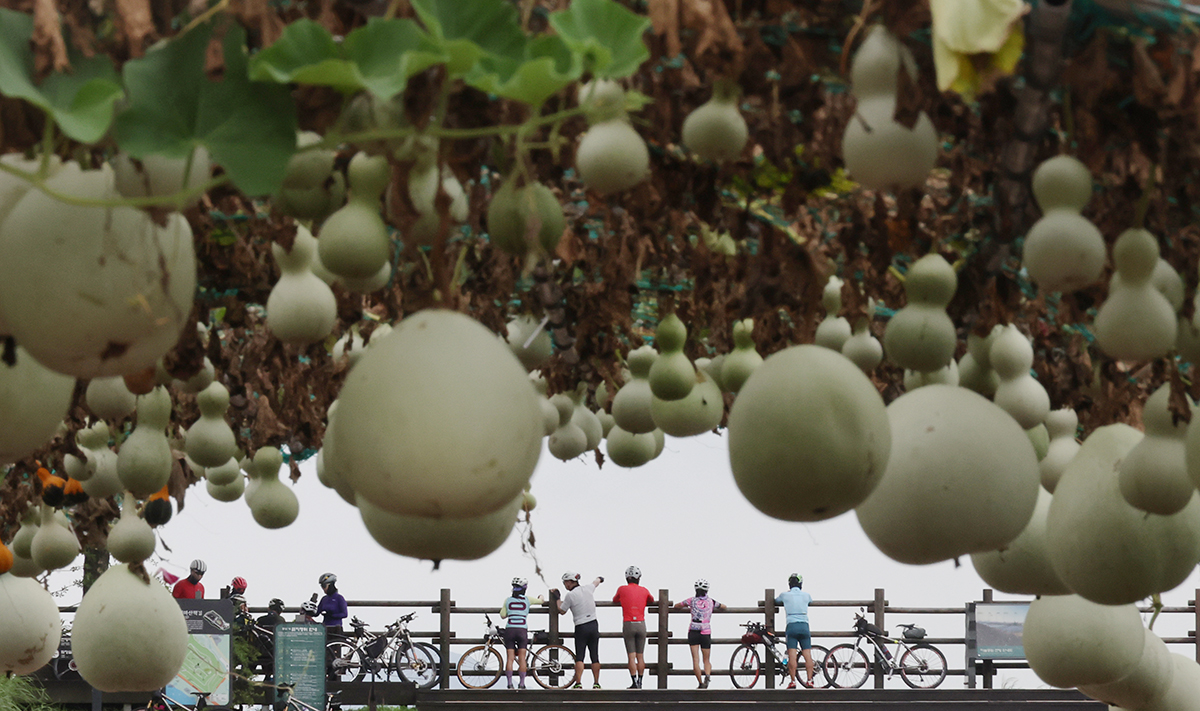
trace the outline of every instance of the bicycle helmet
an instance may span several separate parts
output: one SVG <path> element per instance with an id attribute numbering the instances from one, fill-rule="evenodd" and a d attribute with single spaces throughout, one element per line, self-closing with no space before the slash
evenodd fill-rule
<path id="1" fill-rule="evenodd" d="M 695 581 L 694 586 L 697 590 L 708 591 L 709 589 L 709 583 L 706 579 L 700 578 Z"/>
<path id="2" fill-rule="evenodd" d="M 795 586 L 803 583 L 803 576 L 798 573 L 792 573 L 788 579 L 789 585 Z"/>
<path id="3" fill-rule="evenodd" d="M 194 559 L 190 565 L 190 571 L 195 572 L 202 574 L 206 573 L 207 569 L 207 565 L 204 561 L 199 559 Z"/>
<path id="4" fill-rule="evenodd" d="M 528 580 L 523 577 L 514 577 L 512 580 L 512 587 L 515 589 L 519 588 L 523 589 L 527 588 L 528 584 Z"/>
<path id="5" fill-rule="evenodd" d="M 235 611 L 239 608 L 247 604 L 245 597 L 241 595 L 231 595 L 229 599 L 234 606 L 235 607 Z"/>
<path id="6" fill-rule="evenodd" d="M 230 586 L 233 593 L 241 593 L 245 591 L 247 587 L 247 581 L 243 578 L 239 576 L 234 578 L 231 582 Z"/>
<path id="7" fill-rule="evenodd" d="M 335 584 L 337 581 L 337 576 L 332 573 L 325 573 L 320 576 L 318 582 L 319 582 L 319 586 L 323 587 L 329 584 Z"/>
<path id="8" fill-rule="evenodd" d="M 278 598 L 274 598 L 269 601 L 268 609 L 272 610 L 278 613 L 282 613 L 284 609 L 284 602 Z"/>
<path id="9" fill-rule="evenodd" d="M 578 583 L 581 578 L 580 574 L 572 571 L 568 571 L 563 574 L 561 579 L 564 583 L 570 581 Z"/>
<path id="10" fill-rule="evenodd" d="M 310 600 L 302 603 L 300 607 L 302 613 L 311 617 L 316 615 L 318 610 L 316 602 Z"/>
<path id="11" fill-rule="evenodd" d="M 630 565 L 625 571 L 625 575 L 626 579 L 631 578 L 639 581 L 642 575 L 640 568 Z"/>

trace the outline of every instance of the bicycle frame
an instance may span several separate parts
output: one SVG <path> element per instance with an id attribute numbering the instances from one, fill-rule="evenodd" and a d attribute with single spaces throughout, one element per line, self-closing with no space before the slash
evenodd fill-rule
<path id="1" fill-rule="evenodd" d="M 912 648 L 902 640 L 883 636 L 867 635 L 859 635 L 856 640 L 854 646 L 862 652 L 863 641 L 870 642 L 874 652 L 874 658 L 876 662 L 880 663 L 889 678 L 900 670 L 898 660 L 903 653 Z M 896 645 L 893 651 L 887 648 L 887 643 L 892 643 Z"/>

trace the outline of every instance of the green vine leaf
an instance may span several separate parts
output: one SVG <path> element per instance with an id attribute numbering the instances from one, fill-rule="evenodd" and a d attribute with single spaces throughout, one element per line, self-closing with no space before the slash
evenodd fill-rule
<path id="1" fill-rule="evenodd" d="M 116 117 L 115 132 L 119 146 L 135 158 L 155 154 L 177 157 L 188 156 L 197 144 L 205 146 L 216 163 L 224 168 L 235 185 L 249 196 L 275 193 L 282 181 L 288 160 L 295 151 L 296 111 L 287 87 L 251 81 L 248 75 L 244 29 L 231 24 L 224 39 L 224 71 L 221 81 L 209 81 L 205 74 L 205 56 L 212 32 L 212 25 L 205 25 L 175 38 L 162 47 L 124 65 L 124 77 L 129 96 L 129 107 Z"/>
<path id="2" fill-rule="evenodd" d="M 542 36 L 530 40 L 526 46 L 526 55 L 522 61 L 514 61 L 505 57 L 484 56 L 464 79 L 467 83 L 481 90 L 498 96 L 523 102 L 534 107 L 540 107 L 549 97 L 578 80 L 582 73 L 582 61 L 556 36 Z"/>
<path id="3" fill-rule="evenodd" d="M 267 81 L 281 84 L 294 83 L 328 86 L 347 95 L 365 90 L 385 101 L 404 91 L 409 78 L 433 65 L 446 62 L 449 58 L 414 21 L 406 19 L 377 19 L 350 33 L 339 45 L 327 29 L 309 19 L 301 19 L 288 26 L 278 41 L 255 56 L 250 63 L 250 79 L 257 81 Z"/>
<path id="4" fill-rule="evenodd" d="M 642 36 L 651 24 L 649 19 L 634 13 L 613 0 L 573 0 L 567 9 L 550 13 L 549 22 L 569 48 L 583 57 L 585 69 L 602 78 L 623 78 L 632 74 L 651 56 Z"/>
<path id="5" fill-rule="evenodd" d="M 471 0 L 469 11 L 465 10 L 463 0 L 412 0 L 411 3 L 418 16 L 436 42 L 448 55 L 447 70 L 451 77 L 467 76 L 482 58 L 487 57 L 494 63 L 512 62 L 517 66 L 526 59 L 526 37 L 520 26 L 518 13 L 514 5 L 506 0 Z"/>
<path id="6" fill-rule="evenodd" d="M 10 98 L 23 99 L 51 116 L 64 134 L 80 142 L 93 143 L 103 136 L 112 122 L 115 102 L 122 97 L 122 89 L 117 74 L 108 58 L 101 54 L 87 59 L 72 52 L 70 59 L 73 70 L 69 73 L 56 73 L 49 76 L 38 86 L 33 81 L 34 59 L 30 44 L 33 28 L 32 17 L 23 13 L 0 8 L 0 93 Z"/>

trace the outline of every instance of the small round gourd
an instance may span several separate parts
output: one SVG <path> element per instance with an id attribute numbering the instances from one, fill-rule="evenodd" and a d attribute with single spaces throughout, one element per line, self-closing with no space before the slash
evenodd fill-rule
<path id="1" fill-rule="evenodd" d="M 868 315 L 857 318 L 850 337 L 844 343 L 841 351 L 843 355 L 853 362 L 868 375 L 874 371 L 882 361 L 883 355 L 883 346 L 876 337 L 871 333 L 870 324 L 875 312 L 875 305 L 874 300 L 870 298 L 868 308 Z"/>
<path id="2" fill-rule="evenodd" d="M 634 434 L 623 429 L 618 425 L 614 425 L 609 431 L 606 441 L 606 452 L 610 461 L 617 466 L 625 468 L 634 468 L 642 466 L 656 457 L 656 443 L 654 433 L 650 432 Z"/>
<path id="3" fill-rule="evenodd" d="M 614 193 L 630 189 L 645 180 L 649 173 L 649 153 L 645 142 L 623 116 L 599 122 L 591 126 L 582 138 L 576 150 L 575 162 L 583 183 L 590 189 L 602 194 Z"/>
<path id="4" fill-rule="evenodd" d="M 217 486 L 225 486 L 231 484 L 237 479 L 242 478 L 241 470 L 239 465 L 237 459 L 231 456 L 228 460 L 220 465 L 213 467 L 206 467 L 204 470 L 204 475 L 207 482 Z"/>
<path id="5" fill-rule="evenodd" d="M 999 377 L 991 367 L 990 358 L 990 349 L 996 337 L 1005 327 L 997 324 L 986 338 L 972 333 L 968 335 L 966 352 L 959 361 L 959 385 L 989 398 L 993 397 L 999 384 Z"/>
<path id="6" fill-rule="evenodd" d="M 703 160 L 719 162 L 737 159 L 741 154 L 748 139 L 748 127 L 738 108 L 738 87 L 731 82 L 725 81 L 715 85 L 713 94 L 709 101 L 693 110 L 685 119 L 682 128 L 681 137 L 684 145 Z"/>
<path id="7" fill-rule="evenodd" d="M 521 491 L 501 508 L 483 516 L 467 518 L 431 518 L 393 514 L 373 505 L 371 501 L 360 495 L 358 502 L 358 508 L 368 532 L 384 548 L 399 555 L 436 561 L 448 559 L 461 560 L 475 560 L 486 556 L 501 546 L 511 533 L 525 499 L 525 492 Z"/>
<path id="8" fill-rule="evenodd" d="M 0 574 L 0 671 L 7 676 L 12 674 L 23 675 L 32 673 L 47 664 L 57 653 L 61 634 L 61 621 L 56 601 L 41 584 L 33 580 L 11 574 Z"/>
<path id="9" fill-rule="evenodd" d="M 442 223 L 442 216 L 436 209 L 435 203 L 439 188 L 444 192 L 449 200 L 447 216 L 452 223 L 462 223 L 469 217 L 469 204 L 467 196 L 461 184 L 448 166 L 418 160 L 410 170 L 408 185 L 410 201 L 420 216 L 411 226 L 406 236 L 413 243 L 425 245 L 433 245 L 441 229 Z"/>
<path id="10" fill-rule="evenodd" d="M 994 336 L 989 353 L 989 363 L 999 379 L 994 396 L 994 403 L 1009 413 L 1025 430 L 1043 423 L 1050 410 L 1049 396 L 1045 389 L 1030 373 L 1034 357 L 1032 344 L 1014 325 L 1010 324 Z"/>
<path id="11" fill-rule="evenodd" d="M 144 570 L 136 574 L 127 563 L 111 567 L 101 575 L 83 597 L 76 614 L 72 631 L 72 651 L 79 673 L 92 687 L 105 692 L 151 692 L 166 686 L 180 670 L 188 649 L 188 628 L 179 605 L 164 586 L 154 579 L 146 579 Z"/>
<path id="12" fill-rule="evenodd" d="M 855 509 L 861 528 L 880 551 L 899 562 L 920 565 L 1005 547 L 1026 528 L 1036 506 L 1039 483 L 1036 453 L 1024 430 L 1003 410 L 969 389 L 944 385 L 931 385 L 903 394 L 887 407 L 892 443 L 887 468 L 873 492 Z"/>
<path id="13" fill-rule="evenodd" d="M 156 540 L 153 530 L 145 520 L 137 515 L 135 497 L 128 492 L 124 493 L 120 518 L 109 532 L 107 546 L 109 552 L 118 562 L 131 563 L 143 561 L 154 553 Z"/>
<path id="14" fill-rule="evenodd" d="M 723 357 L 718 371 L 720 380 L 713 379 L 715 385 L 730 392 L 737 393 L 755 370 L 761 365 L 764 359 L 757 351 L 753 338 L 754 321 L 750 317 L 735 322 L 732 329 L 734 348 Z"/>
<path id="15" fill-rule="evenodd" d="M 337 320 L 337 303 L 331 288 L 314 273 L 311 268 L 319 243 L 303 225 L 297 225 L 296 232 L 290 251 L 278 244 L 272 244 L 272 254 L 281 271 L 280 277 L 267 298 L 267 324 L 273 334 L 285 343 L 304 345 L 323 340 L 329 336 Z"/>
<path id="16" fill-rule="evenodd" d="M 566 222 L 561 205 L 551 190 L 539 182 L 532 182 L 517 188 L 514 179 L 508 178 L 493 195 L 486 214 L 488 237 L 491 242 L 509 254 L 522 257 L 531 252 L 553 253 L 566 227 Z"/>
<path id="17" fill-rule="evenodd" d="M 19 345 L 16 349 L 16 361 L 12 366 L 0 361 L 0 467 L 19 461 L 32 454 L 52 439 L 70 408 L 75 385 L 75 379 L 50 370 L 38 362 Z"/>
<path id="18" fill-rule="evenodd" d="M 169 423 L 172 405 L 170 395 L 164 387 L 158 386 L 149 393 L 138 398 L 136 426 L 127 439 L 122 443 L 117 455 L 117 472 L 124 487 L 139 497 L 147 497 L 161 489 L 169 480 L 173 464 L 171 448 L 164 432 Z"/>
<path id="19" fill-rule="evenodd" d="M 957 278 L 951 265 L 939 255 L 930 253 L 915 262 L 909 268 L 904 286 L 908 303 L 893 315 L 885 330 L 883 345 L 888 357 L 902 368 L 922 372 L 934 372 L 946 366 L 953 357 L 957 341 L 955 326 L 945 311 L 957 288 Z"/>
<path id="20" fill-rule="evenodd" d="M 1175 423 L 1169 408 L 1170 384 L 1164 384 L 1146 400 L 1142 415 L 1145 436 L 1129 453 L 1119 465 L 1118 482 L 1121 494 L 1130 505 L 1152 514 L 1169 515 L 1179 512 L 1188 505 L 1197 488 L 1189 476 L 1186 459 L 1186 437 L 1189 423 L 1181 422 Z"/>
<path id="21" fill-rule="evenodd" d="M 1038 462 L 1043 488 L 1053 494 L 1063 471 L 1081 447 L 1075 437 L 1078 426 L 1078 414 L 1072 409 L 1066 408 L 1052 411 L 1046 417 L 1045 423 L 1050 440 L 1048 445 L 1046 455 Z"/>
<path id="22" fill-rule="evenodd" d="M 724 414 L 724 402 L 720 389 L 703 371 L 697 370 L 695 374 L 695 385 L 684 399 L 669 401 L 653 397 L 651 405 L 651 415 L 658 428 L 666 434 L 676 437 L 691 437 L 716 429 L 720 424 Z"/>
<path id="23" fill-rule="evenodd" d="M 202 467 L 218 467 L 230 460 L 237 452 L 237 444 L 232 430 L 224 419 L 229 403 L 228 390 L 220 383 L 214 382 L 197 395 L 197 404 L 200 411 L 200 418 L 187 430 L 185 449 L 187 455 Z"/>
<path id="24" fill-rule="evenodd" d="M 334 170 L 337 152 L 329 149 L 297 150 L 289 160 L 280 190 L 272 198 L 272 205 L 282 213 L 300 219 L 320 221 L 342 205 L 345 195 L 345 182 L 342 173 Z M 297 149 L 305 149 L 318 143 L 323 139 L 319 134 L 304 131 L 298 133 L 296 143 Z"/>
<path id="25" fill-rule="evenodd" d="M 683 352 L 687 334 L 686 328 L 676 314 L 672 313 L 660 322 L 656 330 L 656 343 L 660 354 L 652 365 L 648 376 L 651 391 L 654 397 L 664 400 L 679 400 L 685 398 L 692 389 L 695 382 L 695 367 Z"/>
<path id="26" fill-rule="evenodd" d="M 558 429 L 560 417 L 559 411 L 547 396 L 548 385 L 545 379 L 540 375 L 540 370 L 530 374 L 530 381 L 536 395 L 543 414 L 544 435 L 548 437 Z"/>
<path id="27" fill-rule="evenodd" d="M 1102 277 L 1106 256 L 1105 244 L 1098 229 L 1079 213 L 1092 196 L 1092 176 L 1085 166 L 1075 158 L 1063 155 L 1046 160 L 1034 171 L 1032 190 L 1044 214 L 1030 229 L 1024 241 L 1022 261 L 1030 276 L 1043 292 L 1077 291 L 1096 282 Z"/>
<path id="28" fill-rule="evenodd" d="M 1032 601 L 1024 621 L 1022 636 L 1026 658 L 1031 668 L 1043 682 L 1059 688 L 1111 683 L 1133 672 L 1141 657 L 1144 645 L 1144 630 L 1138 610 L 1133 604 L 1115 605 L 1101 605 L 1076 595 L 1046 595 Z"/>
<path id="29" fill-rule="evenodd" d="M 651 412 L 651 405 L 653 396 L 648 379 L 649 373 L 658 354 L 651 346 L 643 346 L 628 353 L 627 360 L 630 376 L 613 397 L 612 412 L 616 426 L 632 434 L 640 434 L 650 432 L 656 429 Z"/>
<path id="30" fill-rule="evenodd" d="M 85 401 L 90 411 L 98 418 L 113 421 L 119 421 L 132 414 L 136 408 L 136 397 L 126 386 L 122 377 L 114 376 L 102 378 L 95 378 L 90 381 L 86 390 Z"/>
<path id="31" fill-rule="evenodd" d="M 737 487 L 752 505 L 771 517 L 795 521 L 814 521 L 832 518 L 858 505 L 874 489 L 887 465 L 892 438 L 887 412 L 873 384 L 855 365 L 838 353 L 813 345 L 798 345 L 768 356 L 741 389 L 729 415 L 729 457 Z M 828 413 L 814 418 L 814 412 Z"/>
<path id="32" fill-rule="evenodd" d="M 541 320 L 530 314 L 525 314 L 516 317 L 509 322 L 506 329 L 506 341 L 513 353 L 527 370 L 536 370 L 544 366 L 553 353 L 553 342 L 549 331 L 544 328 Z"/>
<path id="33" fill-rule="evenodd" d="M 971 561 L 977 573 L 991 587 L 1004 593 L 1035 595 L 1065 595 L 1071 592 L 1056 574 L 1050 560 L 1045 540 L 1046 522 L 1052 498 L 1052 494 L 1039 487 L 1037 502 L 1029 522 L 1021 533 L 1001 550 L 971 554 Z"/>
<path id="34" fill-rule="evenodd" d="M 390 256 L 390 243 L 386 227 L 380 215 L 380 197 L 390 178 L 387 160 L 382 156 L 369 157 L 364 153 L 359 153 L 351 160 L 348 171 L 351 194 L 350 200 L 335 212 L 323 223 L 318 236 L 318 251 L 321 262 L 326 269 L 343 278 L 366 278 L 374 276 L 387 262 Z"/>
<path id="35" fill-rule="evenodd" d="M 242 497 L 246 488 L 245 478 L 242 474 L 239 466 L 235 477 L 226 484 L 216 484 L 210 480 L 206 482 L 206 490 L 209 495 L 216 500 L 227 503 L 235 501 Z"/>
<path id="36" fill-rule="evenodd" d="M 1096 342 L 1105 353 L 1116 359 L 1135 361 L 1151 360 L 1167 354 L 1175 344 L 1178 326 L 1175 311 L 1168 300 L 1153 284 L 1151 279 L 1159 258 L 1159 250 L 1156 238 L 1144 229 L 1130 229 L 1122 233 L 1113 247 L 1113 260 L 1117 271 L 1114 275 L 1114 283 L 1119 278 L 1119 288 L 1110 288 L 1108 299 L 1099 307 L 1094 326 Z"/>
<path id="37" fill-rule="evenodd" d="M 575 404 L 567 394 L 560 393 L 551 397 L 550 401 L 558 413 L 558 426 L 548 439 L 548 449 L 554 457 L 563 461 L 568 461 L 582 455 L 588 449 L 587 435 L 579 425 L 574 421 Z"/>

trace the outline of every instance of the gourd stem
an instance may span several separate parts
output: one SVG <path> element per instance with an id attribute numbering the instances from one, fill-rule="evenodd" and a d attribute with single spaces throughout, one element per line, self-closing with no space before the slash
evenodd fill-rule
<path id="1" fill-rule="evenodd" d="M 55 146 L 54 132 L 55 126 L 55 122 L 52 116 L 48 112 L 45 116 L 45 124 L 42 141 L 42 152 L 37 173 L 38 179 L 44 179 L 48 176 L 51 156 L 53 155 Z"/>
<path id="2" fill-rule="evenodd" d="M 1065 135 L 1064 141 L 1068 155 L 1072 153 L 1074 148 L 1074 136 L 1075 130 L 1071 97 L 1071 92 L 1068 90 L 1064 92 L 1062 109 L 1063 113 L 1063 124 Z"/>
<path id="3" fill-rule="evenodd" d="M 1152 163 L 1149 170 L 1149 174 L 1145 185 L 1136 207 L 1133 225 L 1138 228 L 1144 227 L 1146 214 L 1148 210 L 1151 197 L 1157 186 L 1157 165 Z"/>
<path id="4" fill-rule="evenodd" d="M 180 37 L 199 25 L 207 21 L 228 7 L 230 0 L 221 0 L 193 19 L 186 25 L 182 29 L 179 33 Z"/>

